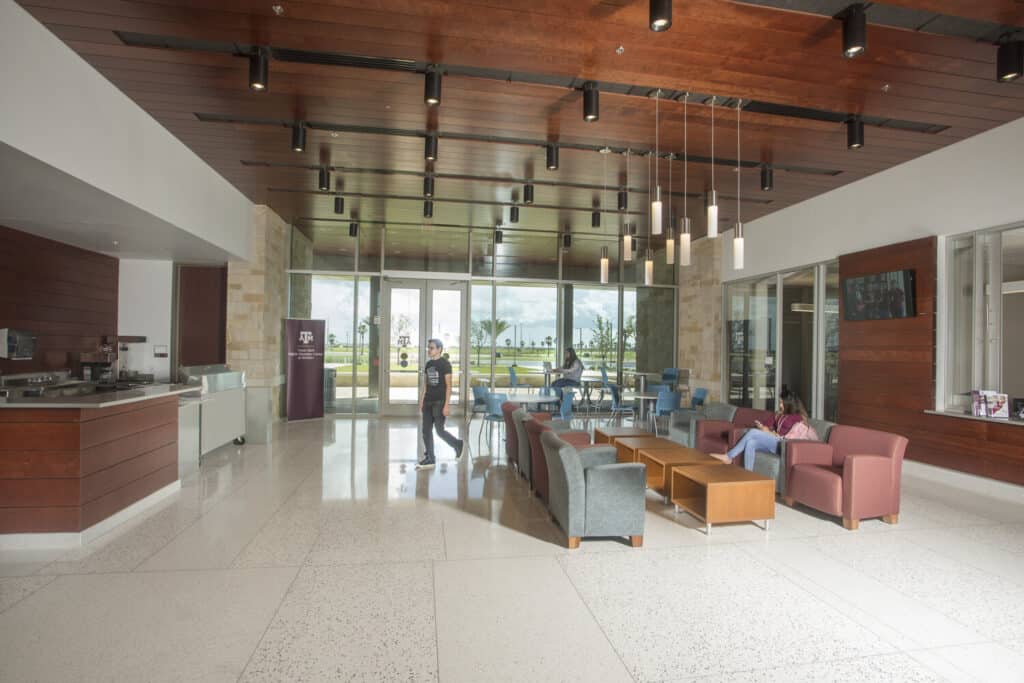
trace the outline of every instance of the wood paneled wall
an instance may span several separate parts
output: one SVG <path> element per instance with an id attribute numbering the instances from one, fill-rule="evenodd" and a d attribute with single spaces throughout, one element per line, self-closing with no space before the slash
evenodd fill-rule
<path id="1" fill-rule="evenodd" d="M 915 269 L 917 314 L 914 318 L 873 321 L 848 321 L 844 319 L 843 301 L 840 306 L 839 347 L 840 370 L 838 419 L 841 423 L 880 429 L 901 434 L 909 439 L 907 458 L 935 465 L 1024 485 L 1024 427 L 926 414 L 935 404 L 935 336 L 937 240 L 933 237 L 840 256 L 839 262 L 840 278 L 905 269 Z"/>
<path id="2" fill-rule="evenodd" d="M 178 303 L 177 310 L 178 366 L 221 364 L 226 363 L 227 281 L 227 267 L 183 266 L 178 267 Z"/>
<path id="3" fill-rule="evenodd" d="M 98 351 L 101 337 L 117 335 L 119 263 L 117 259 L 0 226 L 0 326 L 28 330 L 37 336 L 36 354 L 32 360 L 15 361 L 0 359 L 0 374 L 6 374 L 75 368 L 78 353 Z"/>

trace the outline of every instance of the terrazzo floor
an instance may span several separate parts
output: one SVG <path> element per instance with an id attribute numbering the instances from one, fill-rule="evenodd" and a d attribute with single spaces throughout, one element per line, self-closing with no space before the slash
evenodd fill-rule
<path id="1" fill-rule="evenodd" d="M 926 467 L 907 463 L 899 526 L 864 521 L 858 532 L 846 532 L 837 520 L 779 504 L 770 532 L 751 524 L 719 525 L 706 537 L 702 524 L 649 496 L 644 548 L 634 549 L 618 539 L 588 539 L 574 552 L 525 484 L 486 451 L 458 463 L 440 443 L 438 468 L 417 473 L 418 433 L 414 419 L 328 419 L 281 426 L 272 445 L 221 448 L 172 497 L 79 550 L 0 552 L 0 681 L 318 681 L 325 680 L 562 681 L 1024 681 L 1024 491 L 1008 486 L 984 495 L 953 484 L 933 484 Z"/>

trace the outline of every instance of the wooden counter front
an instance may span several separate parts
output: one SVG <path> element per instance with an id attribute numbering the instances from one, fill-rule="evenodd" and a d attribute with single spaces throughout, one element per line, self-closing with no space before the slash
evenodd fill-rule
<path id="1" fill-rule="evenodd" d="M 80 532 L 177 480 L 177 449 L 178 396 L 161 396 L 156 398 L 104 408 L 7 408 L 0 411 L 0 533 Z"/>

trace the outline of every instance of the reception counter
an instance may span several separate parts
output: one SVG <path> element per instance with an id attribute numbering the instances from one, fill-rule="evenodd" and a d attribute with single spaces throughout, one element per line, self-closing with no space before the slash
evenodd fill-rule
<path id="1" fill-rule="evenodd" d="M 178 395 L 196 390 L 195 386 L 161 385 L 130 390 L 81 396 L 46 398 L 22 398 L 0 402 L 0 548 L 15 535 L 55 534 L 61 537 L 60 545 L 73 545 L 85 536 L 105 531 L 104 522 L 120 522 L 132 507 L 157 494 L 176 490 L 178 483 Z"/>

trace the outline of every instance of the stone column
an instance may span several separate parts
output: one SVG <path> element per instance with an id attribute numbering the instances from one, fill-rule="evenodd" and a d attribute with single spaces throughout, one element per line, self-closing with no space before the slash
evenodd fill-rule
<path id="1" fill-rule="evenodd" d="M 692 245 L 692 266 L 679 269 L 678 367 L 691 369 L 690 390 L 707 388 L 709 400 L 721 401 L 721 372 L 723 348 L 723 322 L 722 317 L 723 295 L 721 278 L 723 239 L 698 239 Z"/>
<path id="2" fill-rule="evenodd" d="M 288 262 L 290 227 L 267 206 L 259 205 L 252 209 L 250 260 L 228 262 L 227 361 L 233 369 L 245 371 L 247 380 L 247 440 L 252 443 L 266 443 L 270 440 L 272 425 L 281 417 L 284 379 L 282 340 L 282 320 L 287 314 L 287 292 L 286 270 Z"/>

